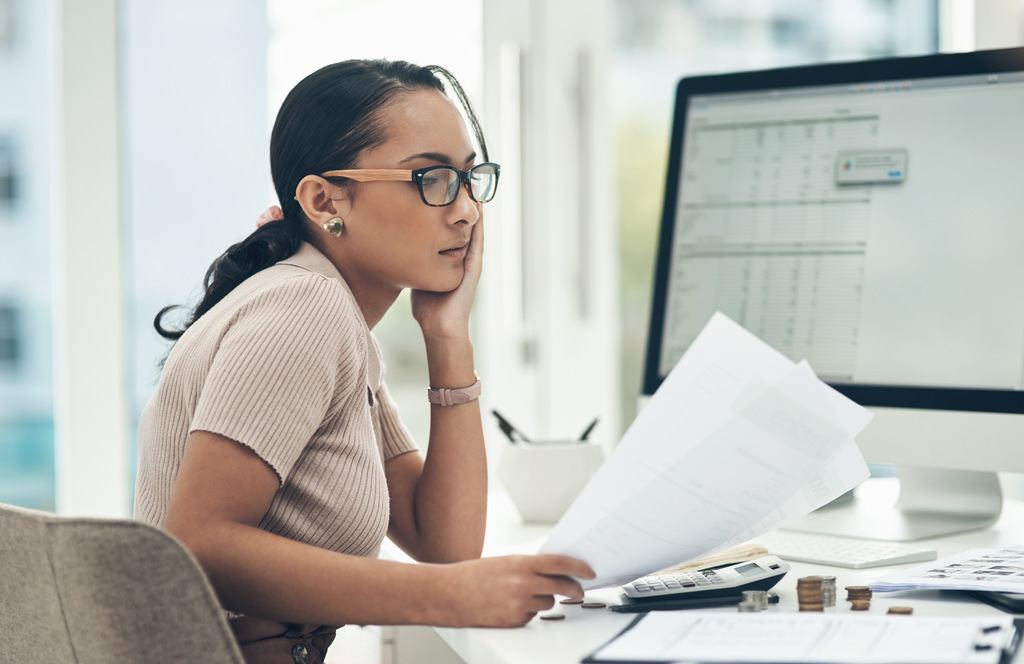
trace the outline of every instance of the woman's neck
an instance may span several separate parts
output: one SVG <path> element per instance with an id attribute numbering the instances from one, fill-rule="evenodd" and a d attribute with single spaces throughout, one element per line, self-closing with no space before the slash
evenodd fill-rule
<path id="1" fill-rule="evenodd" d="M 396 300 L 402 290 L 389 286 L 385 286 L 380 283 L 363 278 L 333 251 L 331 247 L 323 245 L 315 239 L 310 239 L 311 243 L 330 260 L 345 281 L 353 295 L 369 328 L 373 329 Z"/>

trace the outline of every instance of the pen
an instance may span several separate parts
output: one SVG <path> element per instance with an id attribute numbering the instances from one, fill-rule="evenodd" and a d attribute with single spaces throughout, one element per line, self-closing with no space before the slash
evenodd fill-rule
<path id="1" fill-rule="evenodd" d="M 515 428 L 512 424 L 495 409 L 492 409 L 492 413 L 498 421 L 498 426 L 511 443 L 516 443 L 517 442 L 514 436 L 515 435 L 522 439 L 525 442 L 530 442 L 529 438 L 520 431 Z"/>
<path id="2" fill-rule="evenodd" d="M 596 426 L 598 422 L 598 418 L 596 416 L 593 421 L 589 424 L 582 434 L 579 440 L 585 442 L 592 431 Z"/>

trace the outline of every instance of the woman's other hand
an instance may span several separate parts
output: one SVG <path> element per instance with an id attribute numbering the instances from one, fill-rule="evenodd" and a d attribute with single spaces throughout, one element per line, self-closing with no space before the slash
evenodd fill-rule
<path id="1" fill-rule="evenodd" d="M 474 224 L 464 262 L 464 276 L 458 287 L 448 292 L 435 292 L 419 290 L 413 290 L 411 294 L 412 315 L 420 326 L 424 336 L 439 339 L 460 339 L 469 337 L 469 318 L 482 269 L 483 239 L 483 219 Z"/>
<path id="2" fill-rule="evenodd" d="M 258 216 L 256 223 L 257 229 L 268 223 L 283 219 L 283 212 L 281 208 L 275 205 L 270 207 Z"/>
<path id="3" fill-rule="evenodd" d="M 582 598 L 584 594 L 582 587 L 574 578 L 592 579 L 596 575 L 587 563 L 568 556 L 548 554 L 485 558 L 446 565 L 441 575 L 442 591 L 439 596 L 446 606 L 439 607 L 441 623 L 446 626 L 517 627 L 524 625 L 538 612 L 549 609 L 555 604 L 555 595 Z"/>

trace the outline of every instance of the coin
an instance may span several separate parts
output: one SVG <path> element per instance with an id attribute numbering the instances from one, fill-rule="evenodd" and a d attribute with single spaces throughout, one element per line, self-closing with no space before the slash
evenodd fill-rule
<path id="1" fill-rule="evenodd" d="M 897 615 L 911 615 L 913 612 L 913 607 L 893 606 L 888 609 L 887 613 Z"/>
<path id="2" fill-rule="evenodd" d="M 741 601 L 737 606 L 738 612 L 758 612 L 761 610 L 757 602 L 750 601 Z"/>
<path id="3" fill-rule="evenodd" d="M 547 620 L 551 621 L 562 620 L 566 617 L 564 614 L 556 613 L 554 614 L 541 614 L 540 617 L 541 620 Z"/>
<path id="4" fill-rule="evenodd" d="M 605 608 L 606 604 L 602 602 L 585 602 L 581 604 L 583 609 L 596 609 Z"/>
<path id="5" fill-rule="evenodd" d="M 583 599 L 567 598 L 562 600 L 558 603 L 565 605 L 576 605 L 581 604 L 585 601 Z"/>
<path id="6" fill-rule="evenodd" d="M 757 610 L 765 610 L 768 606 L 768 596 L 766 591 L 762 590 L 756 590 L 752 591 L 742 591 L 742 601 L 753 603 L 757 608 Z"/>
<path id="7" fill-rule="evenodd" d="M 855 600 L 851 602 L 851 610 L 860 611 L 864 611 L 869 610 L 870 606 L 870 601 L 866 600 Z"/>
<path id="8" fill-rule="evenodd" d="M 824 604 L 828 607 L 834 607 L 836 604 L 836 578 L 833 576 L 822 576 L 822 596 Z"/>

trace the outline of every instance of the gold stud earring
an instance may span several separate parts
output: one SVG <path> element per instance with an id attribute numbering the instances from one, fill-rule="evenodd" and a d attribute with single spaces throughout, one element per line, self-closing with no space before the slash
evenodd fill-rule
<path id="1" fill-rule="evenodd" d="M 322 226 L 327 232 L 336 237 L 340 237 L 342 235 L 344 228 L 344 220 L 339 217 L 334 217 L 325 222 Z"/>

